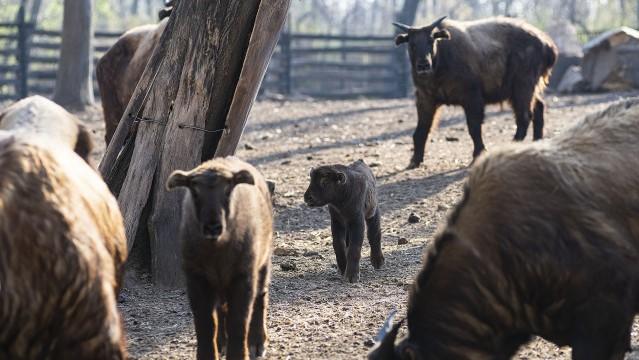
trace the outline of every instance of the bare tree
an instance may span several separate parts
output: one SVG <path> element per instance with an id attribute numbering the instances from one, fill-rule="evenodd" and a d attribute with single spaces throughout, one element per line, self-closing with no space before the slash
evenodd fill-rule
<path id="1" fill-rule="evenodd" d="M 58 67 L 54 97 L 54 101 L 67 108 L 81 109 L 94 102 L 92 78 L 93 58 L 92 40 L 93 36 L 92 18 L 93 0 L 64 0 L 64 11 L 61 53 Z"/>

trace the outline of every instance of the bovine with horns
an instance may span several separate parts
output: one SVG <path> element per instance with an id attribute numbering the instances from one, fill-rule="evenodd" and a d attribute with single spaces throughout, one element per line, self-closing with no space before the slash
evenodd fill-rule
<path id="1" fill-rule="evenodd" d="M 572 359 L 596 359 L 621 360 L 629 349 L 632 323 L 639 304 L 639 157 L 628 155 L 639 153 L 639 99 L 614 105 L 599 115 L 589 117 L 569 131 L 550 140 L 526 145 L 510 146 L 481 157 L 470 172 L 463 198 L 449 216 L 447 223 L 427 252 L 425 265 L 415 280 L 409 299 L 407 314 L 408 335 L 395 346 L 395 339 L 401 322 L 385 335 L 380 346 L 369 355 L 370 359 L 508 359 L 535 334 L 558 345 L 572 347 Z"/>
<path id="2" fill-rule="evenodd" d="M 557 48 L 548 36 L 536 28 L 522 21 L 508 18 L 497 18 L 468 22 L 447 20 L 443 17 L 427 26 L 417 28 L 397 23 L 393 24 L 402 31 L 394 40 L 397 45 L 407 43 L 412 67 L 412 76 L 416 91 L 416 101 L 418 116 L 418 125 L 413 135 L 414 149 L 409 168 L 416 168 L 423 162 L 425 145 L 431 128 L 442 105 L 460 105 L 464 110 L 469 132 L 474 144 L 473 157 L 478 156 L 485 148 L 481 134 L 485 105 L 509 101 L 515 114 L 517 129 L 514 138 L 518 142 L 524 139 L 531 119 L 533 123 L 533 138 L 537 140 L 543 138 L 544 114 L 542 95 L 557 57 Z"/>

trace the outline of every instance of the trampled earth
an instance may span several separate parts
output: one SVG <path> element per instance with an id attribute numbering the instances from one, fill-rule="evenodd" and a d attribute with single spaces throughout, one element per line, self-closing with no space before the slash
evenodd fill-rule
<path id="1" fill-rule="evenodd" d="M 427 144 L 425 165 L 406 172 L 412 149 L 412 132 L 416 123 L 416 111 L 412 99 L 387 100 L 321 101 L 317 100 L 261 101 L 256 103 L 237 155 L 257 166 L 269 178 L 277 182 L 275 201 L 275 250 L 268 322 L 270 340 L 266 357 L 276 359 L 343 359 L 364 358 L 372 344 L 372 339 L 392 308 L 405 315 L 408 290 L 422 263 L 422 253 L 448 212 L 458 200 L 471 158 L 472 145 L 461 109 L 449 107 L 442 110 L 440 125 Z M 387 262 L 382 270 L 374 270 L 368 260 L 369 249 L 366 242 L 363 248 L 361 281 L 357 284 L 346 284 L 337 273 L 331 242 L 328 210 L 305 207 L 302 197 L 308 183 L 310 167 L 325 164 L 351 162 L 361 158 L 368 163 L 377 177 L 380 208 L 382 212 L 383 249 Z M 193 359 L 195 352 L 195 339 L 191 316 L 184 290 L 155 289 L 142 271 L 129 271 L 119 305 L 124 317 L 130 354 L 133 359 Z M 614 101 L 639 93 L 617 93 L 557 97 L 546 95 L 546 137 L 551 137 L 591 112 L 602 110 Z M 483 135 L 488 151 L 511 140 L 515 131 L 514 117 L 508 105 L 487 107 Z M 535 340 L 519 352 L 517 359 L 570 359 L 570 349 L 557 347 L 541 340 Z M 97 106 L 79 115 L 93 130 L 99 148 L 95 155 L 96 164 L 103 152 L 103 126 L 101 109 Z M 639 327 L 636 323 L 633 332 L 633 346 L 639 345 Z M 408 223 L 411 212 L 419 217 L 419 223 Z M 532 128 L 526 140 L 531 142 Z"/>

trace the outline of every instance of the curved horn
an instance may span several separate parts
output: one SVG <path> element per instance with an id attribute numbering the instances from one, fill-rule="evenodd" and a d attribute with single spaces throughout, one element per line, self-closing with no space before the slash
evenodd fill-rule
<path id="1" fill-rule="evenodd" d="M 406 25 L 398 22 L 393 22 L 392 24 L 399 29 L 403 31 L 408 32 L 410 29 L 411 31 L 411 26 Z"/>
<path id="2" fill-rule="evenodd" d="M 439 26 L 443 20 L 447 18 L 447 16 L 444 16 L 440 18 L 431 24 L 432 27 L 435 28 Z"/>
<path id="3" fill-rule="evenodd" d="M 379 338 L 381 334 L 382 339 L 377 339 L 382 341 L 369 353 L 368 358 L 369 360 L 384 359 L 393 359 L 395 350 L 395 340 L 397 336 L 399 329 L 402 325 L 405 319 L 403 319 L 392 327 L 392 329 L 390 325 L 395 314 L 394 310 L 389 317 L 385 322 L 383 327 L 378 334 Z"/>
<path id="4" fill-rule="evenodd" d="M 375 342 L 379 342 L 383 341 L 384 337 L 391 331 L 393 327 L 393 323 L 396 313 L 396 309 L 393 309 L 389 314 L 382 327 L 378 332 L 375 338 Z"/>

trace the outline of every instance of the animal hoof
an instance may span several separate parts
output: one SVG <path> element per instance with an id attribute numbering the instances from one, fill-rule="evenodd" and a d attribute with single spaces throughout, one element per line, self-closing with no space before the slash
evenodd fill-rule
<path id="1" fill-rule="evenodd" d="M 251 359 L 263 358 L 266 354 L 265 346 L 262 344 L 258 344 L 260 345 L 251 345 L 249 348 L 249 354 Z"/>
<path id="2" fill-rule="evenodd" d="M 344 277 L 345 281 L 346 281 L 350 283 L 358 283 L 360 279 L 360 277 L 359 273 L 352 274 L 348 274 L 348 272 Z"/>
<path id="3" fill-rule="evenodd" d="M 415 169 L 419 167 L 421 163 L 413 160 L 411 160 L 411 161 L 407 167 L 406 170 L 410 170 Z"/>
<path id="4" fill-rule="evenodd" d="M 385 262 L 383 255 L 379 255 L 377 256 L 371 256 L 371 262 L 372 266 L 376 269 L 378 269 L 382 268 Z"/>

